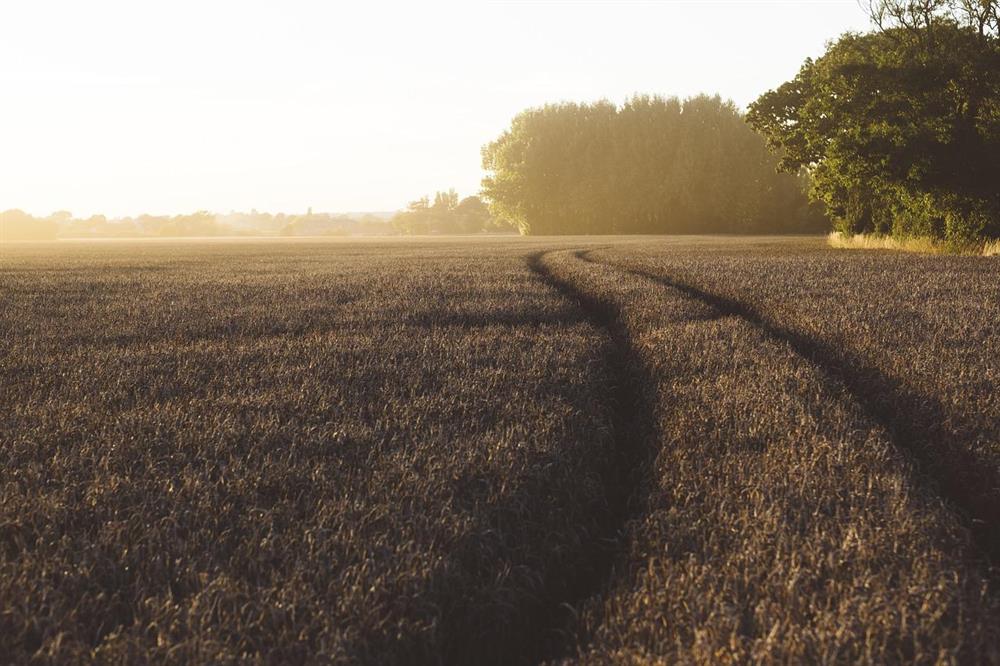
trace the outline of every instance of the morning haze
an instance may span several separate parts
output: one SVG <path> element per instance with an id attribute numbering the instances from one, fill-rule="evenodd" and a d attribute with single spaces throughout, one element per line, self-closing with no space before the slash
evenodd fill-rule
<path id="1" fill-rule="evenodd" d="M 199 210 L 286 213 L 398 210 L 417 197 L 454 186 L 463 195 L 477 193 L 481 176 L 479 147 L 494 139 L 521 109 L 555 101 L 623 100 L 636 93 L 687 96 L 718 93 L 742 106 L 793 75 L 804 57 L 821 55 L 825 40 L 867 25 L 866 15 L 853 1 L 801 3 L 683 2 L 624 3 L 502 2 L 481 3 L 177 2 L 146 8 L 130 2 L 46 1 L 2 4 L 0 18 L 6 34 L 0 42 L 0 81 L 6 101 L 0 109 L 0 210 L 16 208 L 40 217 L 64 209 L 79 217 L 189 214 Z"/>

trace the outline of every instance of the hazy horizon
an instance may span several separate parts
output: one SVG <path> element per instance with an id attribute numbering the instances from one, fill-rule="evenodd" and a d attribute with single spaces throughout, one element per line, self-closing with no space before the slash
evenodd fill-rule
<path id="1" fill-rule="evenodd" d="M 720 94 L 742 106 L 793 76 L 804 58 L 821 55 L 826 40 L 867 26 L 867 17 L 854 1 L 814 2 L 513 3 L 343 6 L 301 1 L 272 5 L 260 2 L 178 3 L 153 7 L 121 2 L 77 3 L 53 0 L 2 6 L 0 18 L 9 31 L 0 45 L 0 80 L 8 100 L 0 111 L 0 143 L 6 156 L 0 165 L 0 210 L 19 208 L 37 216 L 65 209 L 80 217 L 99 213 L 111 217 L 179 214 L 194 211 L 393 211 L 422 195 L 453 187 L 463 196 L 477 193 L 481 176 L 479 147 L 496 137 L 521 109 L 559 101 L 623 100 L 635 93 L 671 95 Z"/>

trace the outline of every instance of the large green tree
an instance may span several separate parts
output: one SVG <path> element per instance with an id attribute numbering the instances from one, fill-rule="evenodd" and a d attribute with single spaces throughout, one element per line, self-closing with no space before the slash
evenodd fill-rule
<path id="1" fill-rule="evenodd" d="M 997 38 L 997 1 L 879 1 L 871 4 L 875 30 L 866 34 L 845 34 L 817 61 L 807 60 L 794 80 L 764 94 L 750 107 L 748 119 L 783 156 L 781 166 L 787 170 L 809 169 L 813 181 L 812 196 L 825 204 L 842 231 L 928 236 L 963 243 L 1000 235 L 1000 45 Z"/>

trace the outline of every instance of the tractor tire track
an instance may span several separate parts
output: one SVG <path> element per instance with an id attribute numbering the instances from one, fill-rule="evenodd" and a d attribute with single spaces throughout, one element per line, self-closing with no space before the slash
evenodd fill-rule
<path id="1" fill-rule="evenodd" d="M 928 433 L 906 415 L 914 413 L 942 413 L 943 407 L 928 396 L 910 396 L 879 369 L 857 356 L 783 325 L 750 304 L 718 293 L 711 292 L 670 276 L 621 265 L 613 261 L 594 258 L 591 254 L 605 247 L 575 252 L 578 258 L 591 264 L 633 275 L 676 290 L 702 302 L 724 315 L 741 318 L 778 342 L 786 344 L 797 354 L 815 366 L 832 381 L 845 389 L 869 419 L 885 431 L 894 447 L 912 460 L 926 485 L 954 509 L 971 535 L 974 545 L 985 562 L 994 594 L 1000 591 L 1000 532 L 994 528 L 1000 521 L 1000 496 L 996 475 L 969 449 L 949 450 L 952 460 L 943 466 L 931 439 L 935 433 Z"/>
<path id="2" fill-rule="evenodd" d="M 608 367 L 611 380 L 609 401 L 612 423 L 612 466 L 604 472 L 602 480 L 609 509 L 609 518 L 601 533 L 589 546 L 590 568 L 552 609 L 545 626 L 541 643 L 535 651 L 539 662 L 555 661 L 572 657 L 578 647 L 572 640 L 571 633 L 580 605 L 601 593 L 613 578 L 615 560 L 622 547 L 623 535 L 628 522 L 638 516 L 645 506 L 645 496 L 652 484 L 651 471 L 655 455 L 656 427 L 648 391 L 654 384 L 639 357 L 629 333 L 624 325 L 620 306 L 587 293 L 571 282 L 555 274 L 544 262 L 545 256 L 557 251 L 541 251 L 527 257 L 527 265 L 536 277 L 577 305 L 591 323 L 607 335 L 609 340 Z"/>

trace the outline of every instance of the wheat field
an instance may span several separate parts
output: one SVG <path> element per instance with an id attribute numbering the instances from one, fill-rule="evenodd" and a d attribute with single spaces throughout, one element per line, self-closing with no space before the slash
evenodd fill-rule
<path id="1" fill-rule="evenodd" d="M 330 240 L 5 244 L 0 250 L 0 542 L 0 661 L 8 663 L 772 663 L 978 663 L 999 661 L 996 559 L 1000 556 L 1000 337 L 1000 267 L 991 258 L 834 250 L 817 238 L 607 237 L 495 239 Z"/>

